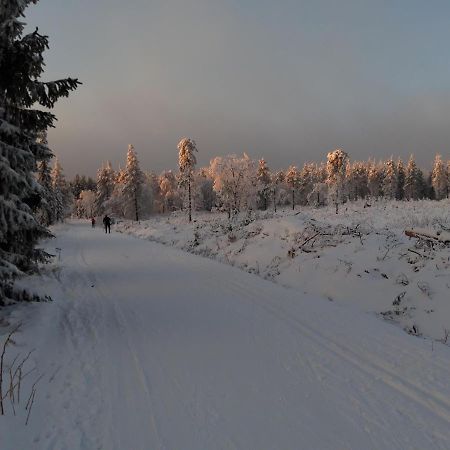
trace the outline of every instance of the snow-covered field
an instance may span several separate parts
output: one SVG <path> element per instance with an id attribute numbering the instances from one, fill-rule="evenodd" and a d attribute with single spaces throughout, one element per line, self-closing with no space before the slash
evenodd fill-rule
<path id="1" fill-rule="evenodd" d="M 418 284 L 414 274 L 433 276 L 444 250 L 415 273 L 396 246 L 382 260 L 387 240 L 373 231 L 367 236 L 362 229 L 382 229 L 383 217 L 362 211 L 329 218 L 330 226 L 359 219 L 363 241 L 344 232 L 319 245 L 309 240 L 310 253 L 296 251 L 294 259 L 287 259 L 287 251 L 305 240 L 297 234 L 312 217 L 287 214 L 256 221 L 223 234 L 219 219 L 196 223 L 199 245 L 193 245 L 193 229 L 177 219 L 144 222 L 134 232 L 161 240 L 165 236 L 184 249 L 190 240 L 196 251 L 208 254 L 207 242 L 216 243 L 216 255 L 248 269 L 259 264 L 259 274 L 285 284 L 296 281 L 292 290 L 227 265 L 152 242 L 113 232 L 110 236 L 80 221 L 56 228 L 56 239 L 46 242 L 47 250 L 61 249 L 61 258 L 48 268 L 43 276 L 23 281 L 55 301 L 3 309 L 0 342 L 18 321 L 22 327 L 8 348 L 6 369 L 19 353 L 19 360 L 32 349 L 35 349 L 23 368 L 33 370 L 21 385 L 21 401 L 15 400 L 15 416 L 9 398 L 5 402 L 6 416 L 0 416 L 0 448 L 3 450 L 450 449 L 450 348 L 442 343 L 408 336 L 402 329 L 365 312 L 377 291 L 389 293 L 398 270 L 408 276 L 408 299 Z M 417 299 L 434 305 L 441 301 L 438 285 L 432 283 L 433 295 Z M 27 427 L 25 405 L 36 380 L 36 393 Z M 317 223 L 326 223 L 326 210 L 314 212 Z M 401 237 L 402 221 L 396 228 L 403 247 L 414 245 Z M 351 271 L 335 259 L 353 258 Z M 371 258 L 364 254 L 366 246 L 377 252 Z M 308 287 L 294 277 L 312 278 Z M 361 309 L 356 304 L 352 289 L 358 292 Z M 275 255 L 282 259 L 268 268 Z"/>
<path id="2" fill-rule="evenodd" d="M 184 213 L 163 217 L 159 216 L 140 223 L 122 222 L 115 228 L 119 231 L 159 242 L 227 263 L 285 286 L 295 288 L 299 293 L 319 296 L 369 312 L 374 312 L 401 325 L 407 332 L 444 340 L 450 330 L 450 247 L 436 245 L 431 249 L 414 239 L 409 239 L 404 233 L 405 229 L 420 227 L 435 230 L 450 229 L 450 201 L 430 201 L 406 202 L 375 202 L 369 207 L 365 207 L 363 202 L 347 204 L 337 216 L 332 208 L 301 208 L 296 211 L 260 212 L 239 215 L 230 222 L 225 214 L 197 214 L 194 223 L 188 225 Z"/>

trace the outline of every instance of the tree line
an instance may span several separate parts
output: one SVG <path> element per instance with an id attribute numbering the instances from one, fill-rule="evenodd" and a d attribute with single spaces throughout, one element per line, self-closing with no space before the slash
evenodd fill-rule
<path id="1" fill-rule="evenodd" d="M 443 199 L 449 197 L 450 183 L 450 161 L 444 161 L 440 155 L 435 156 L 432 169 L 428 174 L 418 167 L 412 155 L 406 164 L 401 160 L 391 157 L 384 161 L 351 161 L 347 153 L 340 148 L 329 152 L 325 162 L 307 162 L 300 169 L 293 165 L 283 170 L 271 170 L 265 159 L 254 160 L 244 153 L 241 157 L 234 154 L 212 158 L 208 166 L 196 169 L 195 153 L 197 149 L 195 141 L 191 139 L 184 139 L 178 144 L 179 154 L 179 167 L 178 171 L 166 170 L 158 174 L 141 170 L 135 149 L 129 145 L 125 168 L 115 171 L 108 161 L 98 170 L 96 181 L 77 175 L 69 185 L 73 195 L 67 199 L 73 204 L 64 208 L 79 217 L 91 217 L 108 213 L 123 218 L 138 220 L 152 214 L 164 213 L 180 210 L 186 210 L 190 221 L 192 216 L 192 210 L 210 211 L 214 209 L 226 212 L 230 215 L 239 211 L 251 209 L 268 210 L 283 207 L 335 205 L 337 213 L 340 204 L 361 199 L 372 201 L 383 198 L 393 200 Z"/>

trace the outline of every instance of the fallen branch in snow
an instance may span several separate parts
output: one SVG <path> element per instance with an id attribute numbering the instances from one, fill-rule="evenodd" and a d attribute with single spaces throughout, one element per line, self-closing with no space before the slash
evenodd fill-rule
<path id="1" fill-rule="evenodd" d="M 427 241 L 433 243 L 443 243 L 445 246 L 450 244 L 450 232 L 435 232 L 430 230 L 424 229 L 405 229 L 405 235 L 411 238 L 411 237 Z"/>

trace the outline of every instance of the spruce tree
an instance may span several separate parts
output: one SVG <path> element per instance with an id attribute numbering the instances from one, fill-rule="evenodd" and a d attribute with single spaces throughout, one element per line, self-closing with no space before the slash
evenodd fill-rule
<path id="1" fill-rule="evenodd" d="M 60 97 L 66 96 L 79 85 L 78 80 L 69 78 L 51 82 L 40 81 L 44 66 L 43 53 L 48 47 L 48 38 L 36 30 L 29 34 L 23 35 L 25 25 L 22 20 L 26 8 L 38 0 L 1 0 L 0 5 L 0 191 L 0 305 L 15 297 L 11 282 L 14 276 L 34 268 L 36 263 L 47 258 L 47 253 L 35 248 L 39 239 L 48 235 L 47 230 L 36 221 L 32 208 L 41 195 L 39 186 L 34 177 L 38 161 L 48 161 L 51 156 L 50 149 L 37 140 L 38 133 L 44 132 L 54 124 L 55 116 L 49 111 Z M 34 109 L 37 105 L 43 106 L 46 110 Z"/>
<path id="2" fill-rule="evenodd" d="M 416 200 L 423 197 L 425 184 L 423 173 L 417 166 L 414 159 L 413 155 L 411 155 L 406 168 L 405 175 L 405 184 L 404 188 L 405 194 L 405 198 L 409 200 Z"/>
<path id="3" fill-rule="evenodd" d="M 106 166 L 102 166 L 97 172 L 96 192 L 95 207 L 95 214 L 103 214 L 105 208 L 105 204 L 111 197 L 113 193 L 116 175 L 109 161 L 107 161 Z"/>
<path id="4" fill-rule="evenodd" d="M 384 197 L 391 200 L 396 198 L 398 187 L 398 175 L 396 166 L 392 157 L 384 163 L 383 193 Z"/>
<path id="5" fill-rule="evenodd" d="M 50 168 L 47 160 L 40 160 L 37 165 L 37 180 L 41 187 L 40 195 L 41 199 L 40 203 L 36 212 L 36 216 L 40 224 L 47 226 L 51 225 L 55 219 L 55 206 L 56 208 L 55 196 L 53 188 Z"/>
<path id="6" fill-rule="evenodd" d="M 399 157 L 397 164 L 397 184 L 396 199 L 399 200 L 403 200 L 404 198 L 405 173 L 405 169 L 402 161 Z"/>
<path id="7" fill-rule="evenodd" d="M 139 221 L 139 217 L 140 205 L 144 180 L 144 175 L 139 166 L 139 163 L 133 145 L 130 144 L 127 152 L 127 162 L 126 167 L 121 176 L 122 192 L 121 192 L 126 214 L 131 216 L 131 211 L 133 211 L 133 215 L 136 221 Z"/>
<path id="8" fill-rule="evenodd" d="M 440 200 L 446 198 L 448 186 L 447 185 L 447 175 L 445 166 L 442 160 L 441 155 L 436 155 L 433 166 L 431 177 L 431 183 L 434 191 L 435 199 Z"/>
<path id="9" fill-rule="evenodd" d="M 51 172 L 52 184 L 53 191 L 54 195 L 55 209 L 55 222 L 63 222 L 65 218 L 68 214 L 70 209 L 70 205 L 72 201 L 72 194 L 69 186 L 66 181 L 62 166 L 59 162 L 58 158 L 55 158 L 55 162 Z"/>

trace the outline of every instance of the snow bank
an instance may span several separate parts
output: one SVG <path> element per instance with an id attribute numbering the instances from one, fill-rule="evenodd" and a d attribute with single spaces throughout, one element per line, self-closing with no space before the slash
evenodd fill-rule
<path id="1" fill-rule="evenodd" d="M 444 339 L 450 329 L 450 250 L 443 244 L 429 245 L 415 239 L 409 239 L 403 232 L 408 228 L 419 228 L 435 233 L 450 229 L 450 201 L 389 202 L 380 201 L 368 206 L 361 202 L 348 204 L 336 215 L 333 208 L 312 209 L 303 207 L 300 211 L 260 212 L 241 213 L 230 220 L 222 213 L 198 213 L 190 225 L 184 214 L 178 213 L 168 216 L 158 216 L 140 223 L 124 222 L 115 227 L 117 231 L 164 244 L 226 263 L 302 292 L 321 296 L 369 312 L 376 313 L 387 319 L 399 324 L 410 333 Z"/>

